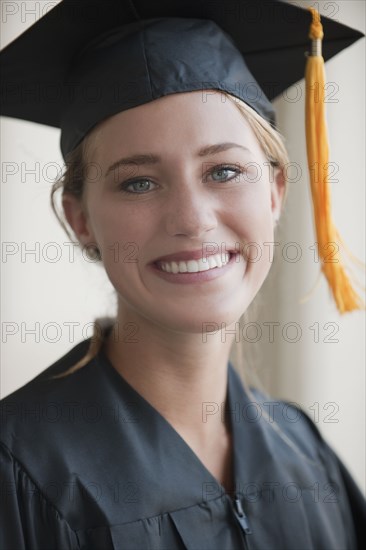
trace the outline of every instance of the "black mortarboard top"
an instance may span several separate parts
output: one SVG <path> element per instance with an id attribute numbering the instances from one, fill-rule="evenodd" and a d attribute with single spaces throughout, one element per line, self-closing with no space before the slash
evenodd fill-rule
<path id="1" fill-rule="evenodd" d="M 270 122 L 274 123 L 274 111 L 270 101 L 303 77 L 311 15 L 306 9 L 274 0 L 158 0 L 64 0 L 2 51 L 0 56 L 1 70 L 1 114 L 62 128 L 61 146 L 64 157 L 75 147 L 95 124 L 116 113 L 148 102 L 171 93 L 208 89 L 224 90 L 243 100 Z M 321 17 L 325 33 L 323 56 L 327 60 L 364 35 L 327 17 Z"/>

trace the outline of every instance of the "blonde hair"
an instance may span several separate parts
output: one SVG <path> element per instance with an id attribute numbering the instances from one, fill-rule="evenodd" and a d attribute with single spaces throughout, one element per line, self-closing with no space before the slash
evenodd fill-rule
<path id="1" fill-rule="evenodd" d="M 283 136 L 253 109 L 242 101 L 228 94 L 224 94 L 233 102 L 249 124 L 262 148 L 263 151 L 268 161 L 272 166 L 280 169 L 285 177 L 287 167 L 290 161 Z M 249 392 L 249 385 L 254 385 L 264 391 L 263 385 L 258 375 L 256 366 L 258 362 L 258 347 L 252 344 L 246 345 L 241 341 L 238 343 L 234 343 L 231 350 L 230 358 L 247 389 Z M 250 326 L 254 319 L 258 319 L 260 310 L 262 306 L 261 297 L 260 291 L 239 320 L 239 333 L 242 334 L 243 327 Z M 285 180 L 285 190 L 281 206 L 281 214 L 284 209 L 288 191 L 288 187 Z"/>
<path id="2" fill-rule="evenodd" d="M 289 161 L 283 138 L 279 132 L 273 127 L 254 110 L 242 101 L 226 92 L 222 92 L 236 107 L 251 127 L 269 163 L 274 167 L 284 170 Z M 82 201 L 84 194 L 84 183 L 87 166 L 86 158 L 88 139 L 88 134 L 82 141 L 67 157 L 65 170 L 63 174 L 53 185 L 51 191 L 51 206 L 58 220 L 68 236 L 72 241 L 73 238 L 65 220 L 56 207 L 55 195 L 58 190 L 62 189 L 62 195 L 70 194 Z M 62 377 L 73 373 L 84 366 L 98 354 L 104 342 L 107 330 L 113 323 L 113 318 L 95 319 L 89 348 L 85 356 L 74 365 L 63 373 L 56 377 Z M 287 194 L 287 184 L 282 205 L 282 210 Z M 100 255 L 97 259 L 101 260 Z"/>
<path id="3" fill-rule="evenodd" d="M 246 120 L 254 133 L 268 161 L 273 167 L 277 167 L 284 172 L 286 167 L 289 163 L 289 157 L 285 146 L 284 139 L 280 132 L 273 127 L 252 108 L 240 99 L 223 92 L 223 93 L 237 108 Z M 282 210 L 283 210 L 286 199 L 288 189 L 286 184 L 284 197 L 282 203 Z"/>

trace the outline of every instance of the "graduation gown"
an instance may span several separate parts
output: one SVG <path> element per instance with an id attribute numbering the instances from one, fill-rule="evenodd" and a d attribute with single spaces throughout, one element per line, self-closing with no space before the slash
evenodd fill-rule
<path id="1" fill-rule="evenodd" d="M 2 401 L 1 460 L 2 499 L 0 549 L 5 550 L 79 549 L 158 550 L 178 549 L 201 550 L 286 550 L 350 550 L 362 547 L 362 529 L 365 524 L 365 501 L 343 464 L 324 441 L 312 421 L 301 411 L 287 403 L 271 401 L 257 391 L 245 390 L 233 366 L 228 365 L 228 402 L 232 432 L 235 493 L 229 495 L 168 421 L 122 378 L 110 363 L 103 351 L 80 370 L 63 378 L 52 378 L 71 366 L 86 353 L 90 341 L 84 341 L 29 383 Z"/>

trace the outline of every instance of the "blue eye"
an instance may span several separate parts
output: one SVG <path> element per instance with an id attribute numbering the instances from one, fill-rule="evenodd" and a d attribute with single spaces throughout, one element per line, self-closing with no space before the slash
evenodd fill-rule
<path id="1" fill-rule="evenodd" d="M 226 166 L 220 166 L 222 167 L 217 167 L 213 170 L 212 170 L 210 174 L 212 179 L 219 182 L 225 181 L 229 181 L 237 177 L 242 173 L 241 170 L 236 167 Z"/>
<path id="2" fill-rule="evenodd" d="M 217 166 L 213 169 L 203 178 L 206 183 L 208 177 L 216 182 L 227 182 L 239 177 L 244 172 L 236 166 L 223 166 Z M 142 179 L 130 180 L 123 182 L 118 186 L 123 193 L 132 194 L 145 194 L 154 189 L 155 184 L 147 178 L 140 178 Z"/>
<path id="3" fill-rule="evenodd" d="M 142 179 L 138 180 L 132 181 L 127 181 L 121 184 L 121 189 L 122 191 L 127 193 L 142 194 L 147 192 L 151 190 L 151 186 L 152 182 L 150 180 L 146 179 Z"/>

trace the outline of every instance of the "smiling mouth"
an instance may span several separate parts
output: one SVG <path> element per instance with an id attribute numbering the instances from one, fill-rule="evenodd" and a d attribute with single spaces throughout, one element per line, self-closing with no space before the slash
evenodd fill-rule
<path id="1" fill-rule="evenodd" d="M 225 252 L 207 256 L 196 260 L 178 261 L 171 261 L 167 262 L 163 261 L 159 261 L 155 263 L 158 269 L 164 272 L 173 274 L 192 273 L 197 273 L 211 270 L 223 267 L 227 265 L 234 254 Z"/>

